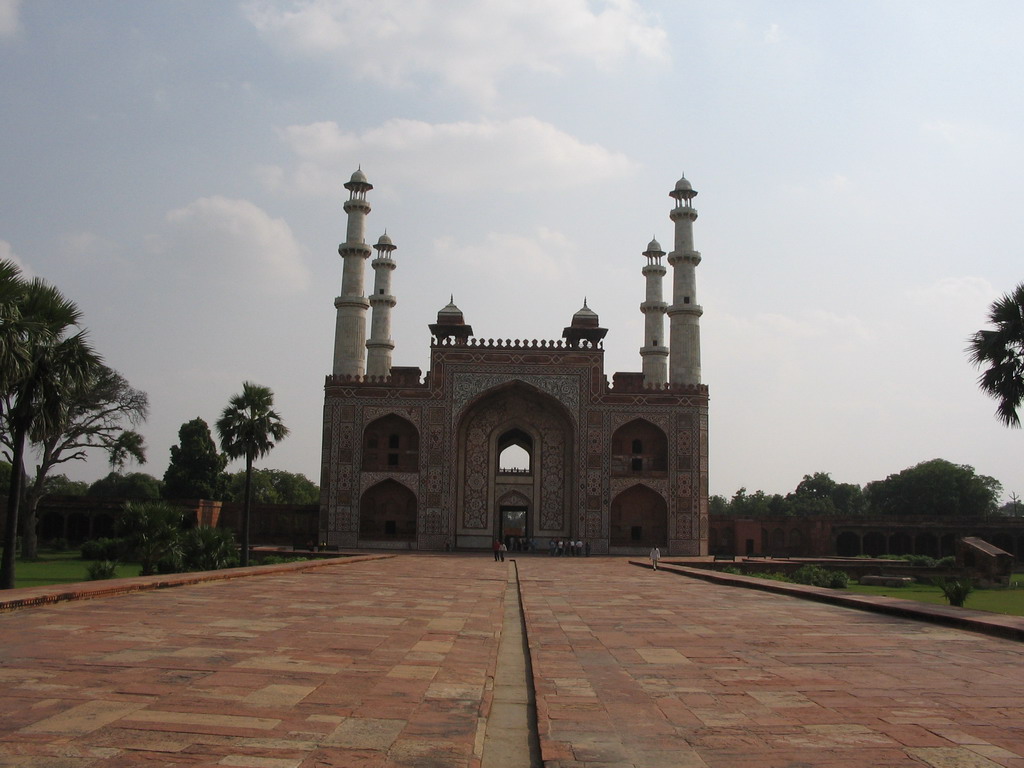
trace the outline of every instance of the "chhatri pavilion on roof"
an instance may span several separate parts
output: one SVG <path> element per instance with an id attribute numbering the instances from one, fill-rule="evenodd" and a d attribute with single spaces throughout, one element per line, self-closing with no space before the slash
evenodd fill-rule
<path id="1" fill-rule="evenodd" d="M 326 378 L 321 483 L 320 540 L 334 546 L 436 550 L 488 548 L 495 539 L 530 538 L 544 551 L 551 539 L 585 540 L 593 553 L 644 553 L 655 544 L 671 555 L 707 555 L 708 437 L 708 388 L 700 382 L 700 344 L 695 269 L 702 257 L 693 247 L 694 189 L 682 177 L 671 192 L 675 240 L 666 262 L 672 269 L 672 304 L 663 301 L 664 251 L 655 239 L 643 253 L 645 340 L 640 350 L 642 372 L 614 373 L 610 386 L 604 371 L 603 336 L 597 314 L 584 304 L 557 340 L 531 341 L 478 340 L 454 301 L 441 309 L 431 328 L 430 371 L 392 365 L 391 312 L 397 301 L 391 292 L 395 245 L 385 233 L 371 249 L 364 237 L 371 185 L 359 169 L 346 184 L 347 239 L 338 248 L 343 261 L 341 294 L 334 300 L 337 313 L 333 373 Z M 374 276 L 371 294 L 364 295 L 365 264 L 369 260 Z M 505 458 L 513 447 L 521 449 L 515 467 Z M 665 314 L 669 322 L 668 345 L 664 334 Z"/>

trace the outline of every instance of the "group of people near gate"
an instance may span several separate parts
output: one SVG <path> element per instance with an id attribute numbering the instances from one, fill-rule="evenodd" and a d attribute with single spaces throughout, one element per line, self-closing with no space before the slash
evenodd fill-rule
<path id="1" fill-rule="evenodd" d="M 506 552 L 537 552 L 538 548 L 535 540 L 531 538 L 506 536 L 504 540 L 495 538 L 492 548 L 495 561 L 504 561 Z M 590 543 L 579 540 L 557 538 L 551 538 L 548 543 L 548 556 L 590 556 Z"/>
<path id="2" fill-rule="evenodd" d="M 590 556 L 590 544 L 581 540 L 574 541 L 570 539 L 555 539 L 553 538 L 549 540 L 549 556 Z"/>

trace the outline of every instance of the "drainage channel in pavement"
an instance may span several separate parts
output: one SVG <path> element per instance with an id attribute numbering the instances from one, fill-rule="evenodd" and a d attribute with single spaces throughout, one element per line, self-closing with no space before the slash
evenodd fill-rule
<path id="1" fill-rule="evenodd" d="M 542 765 L 536 717 L 536 710 L 524 616 L 522 609 L 517 567 L 514 560 L 510 562 L 504 600 L 505 608 L 495 674 L 492 703 L 484 737 L 481 768 L 538 768 Z"/>

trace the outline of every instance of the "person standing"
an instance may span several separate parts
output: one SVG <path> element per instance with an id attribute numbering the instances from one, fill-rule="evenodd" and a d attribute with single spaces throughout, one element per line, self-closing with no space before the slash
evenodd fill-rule
<path id="1" fill-rule="evenodd" d="M 651 549 L 649 556 L 652 564 L 653 570 L 658 570 L 658 562 L 660 561 L 661 557 L 660 549 L 656 546 Z"/>
<path id="2" fill-rule="evenodd" d="M 500 558 L 500 550 L 503 545 L 501 543 L 498 539 L 495 539 L 492 546 L 493 553 L 494 559 L 497 562 Z"/>
<path id="3" fill-rule="evenodd" d="M 498 554 L 500 557 L 500 561 L 503 562 L 505 561 L 505 554 L 508 550 L 507 546 L 503 541 L 499 546 Z"/>

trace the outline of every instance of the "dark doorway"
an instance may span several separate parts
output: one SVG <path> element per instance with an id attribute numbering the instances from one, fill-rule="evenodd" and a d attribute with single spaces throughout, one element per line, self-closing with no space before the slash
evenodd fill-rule
<path id="1" fill-rule="evenodd" d="M 523 506 L 501 506 L 500 511 L 501 531 L 498 533 L 503 540 L 510 538 L 519 538 L 527 536 L 527 507 Z"/>

